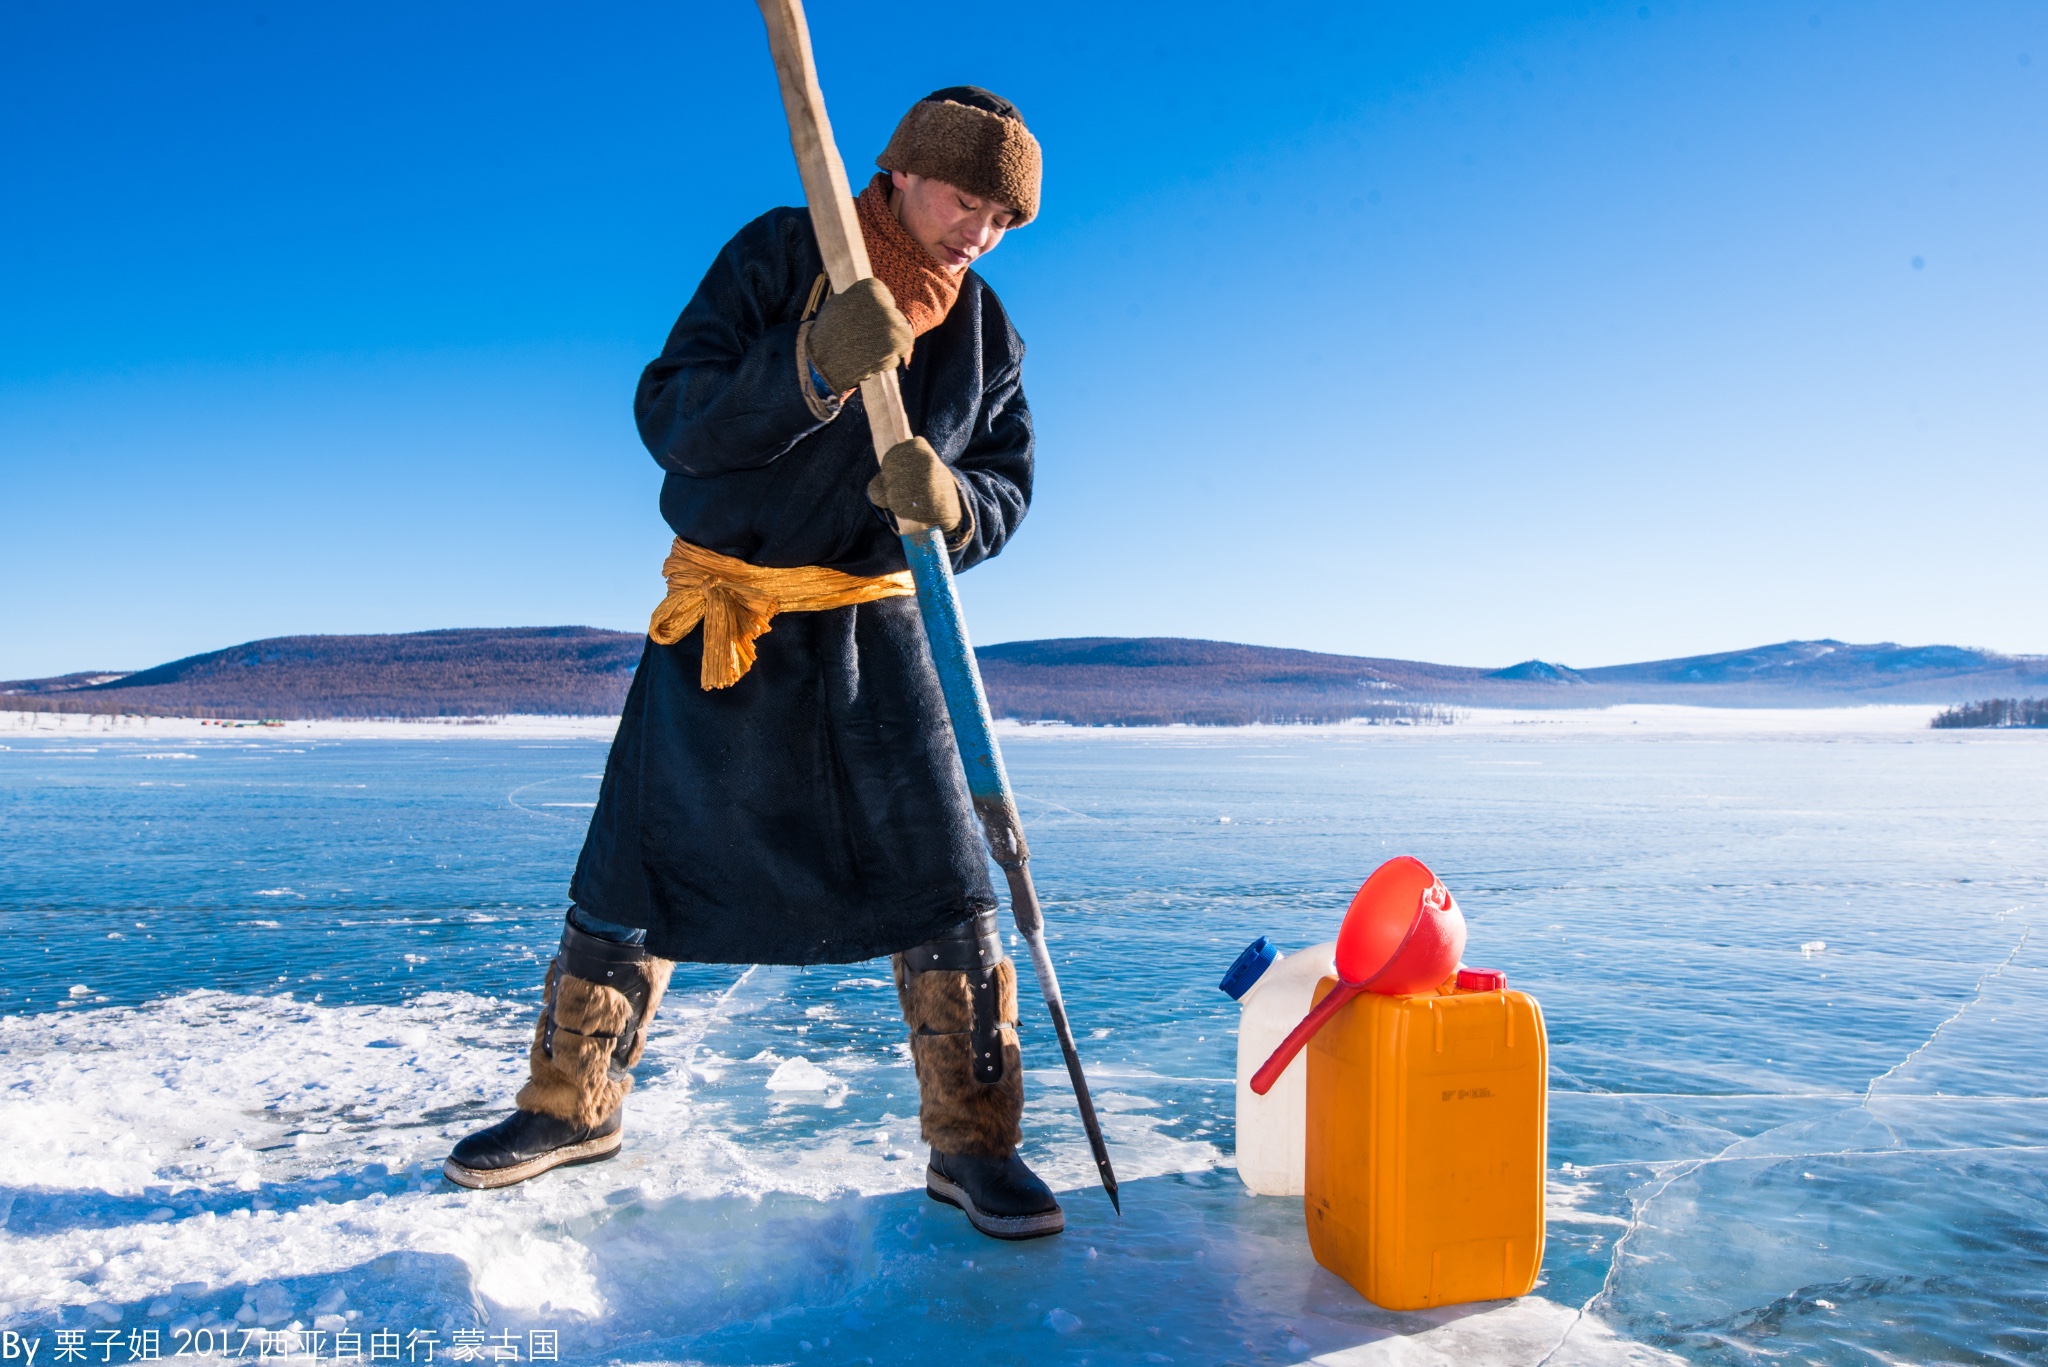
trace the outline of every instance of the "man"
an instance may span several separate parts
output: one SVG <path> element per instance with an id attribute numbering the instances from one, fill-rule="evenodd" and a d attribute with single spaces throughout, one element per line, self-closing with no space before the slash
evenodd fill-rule
<path id="1" fill-rule="evenodd" d="M 514 1115 L 458 1143 L 444 1170 L 462 1186 L 496 1187 L 620 1150 L 622 1104 L 673 961 L 795 964 L 853 962 L 890 953 L 918 1077 L 929 1192 L 996 1238 L 1056 1234 L 1064 1217 L 1046 1185 L 1017 1157 L 1022 1101 L 1014 966 L 1001 950 L 986 857 L 898 541 L 897 518 L 943 528 L 957 571 L 998 554 L 1029 508 L 1033 435 L 1019 375 L 1024 348 L 993 291 L 968 267 L 1038 211 L 1041 152 L 1014 106 L 979 87 L 949 87 L 920 100 L 901 120 L 856 206 L 876 278 L 831 294 L 808 213 L 776 208 L 742 229 L 720 253 L 639 386 L 635 413 L 646 446 L 667 472 L 660 507 L 677 536 L 665 568 L 671 592 L 655 613 L 573 881 L 568 915 Z M 896 366 L 915 439 L 889 450 L 878 471 L 859 382 Z"/>

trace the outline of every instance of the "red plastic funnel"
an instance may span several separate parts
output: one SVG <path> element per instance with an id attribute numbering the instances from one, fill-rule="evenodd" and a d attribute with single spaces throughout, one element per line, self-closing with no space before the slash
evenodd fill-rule
<path id="1" fill-rule="evenodd" d="M 1334 956 L 1339 983 L 1296 1027 L 1251 1078 L 1253 1093 L 1264 1096 L 1313 1035 L 1351 998 L 1367 990 L 1387 995 L 1411 995 L 1436 988 L 1454 973 L 1466 943 L 1466 924 L 1453 898 L 1427 866 L 1413 857 L 1401 856 L 1384 863 L 1366 881 L 1351 901 L 1337 939 Z"/>
<path id="2" fill-rule="evenodd" d="M 1387 995 L 1410 995 L 1438 988 L 1455 970 L 1466 943 L 1466 925 L 1454 899 L 1428 867 L 1415 858 L 1403 856 L 1387 861 L 1368 878 L 1350 904 L 1335 945 L 1335 967 L 1340 981 Z"/>

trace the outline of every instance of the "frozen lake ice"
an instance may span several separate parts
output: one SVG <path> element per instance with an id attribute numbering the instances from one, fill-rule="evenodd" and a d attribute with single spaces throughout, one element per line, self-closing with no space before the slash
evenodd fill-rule
<path id="1" fill-rule="evenodd" d="M 1064 1194 L 1069 1232 L 1031 1245 L 994 1244 L 922 1196 L 914 1090 L 885 963 L 801 969 L 682 967 L 629 1103 L 625 1156 L 499 1193 L 459 1193 L 438 1176 L 449 1143 L 508 1106 L 605 746 L 592 726 L 203 728 L 191 723 L 0 723 L 0 1327 L 55 1346 L 60 1326 L 118 1363 L 154 1329 L 160 1349 L 267 1346 L 329 1357 L 345 1333 L 410 1360 L 555 1341 L 563 1362 L 917 1362 L 967 1352 L 983 1363 L 2039 1362 L 2048 1357 L 2048 945 L 2033 937 L 2048 888 L 2048 734 L 1928 732 L 1923 711 L 1735 715 L 1638 708 L 1601 716 L 1476 717 L 1450 728 L 1085 732 L 1024 728 L 1006 734 L 1064 983 L 1125 1189 L 1121 1220 L 1097 1191 L 1055 1049 L 1026 977 L 1027 1155 Z M 1358 880 L 1399 851 L 1436 867 L 1472 922 L 1467 962 L 1501 968 L 1544 1004 L 1553 1047 L 1549 1236 L 1543 1280 L 1524 1301 L 1400 1316 L 1375 1310 L 1309 1259 L 1297 1201 L 1247 1196 L 1230 1170 L 1234 1006 L 1214 983 L 1242 943 L 1263 932 L 1288 949 L 1330 936 Z"/>

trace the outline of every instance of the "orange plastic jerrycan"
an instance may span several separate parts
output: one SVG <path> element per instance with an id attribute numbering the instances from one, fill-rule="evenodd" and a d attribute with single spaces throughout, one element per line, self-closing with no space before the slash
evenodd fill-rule
<path id="1" fill-rule="evenodd" d="M 1525 1295 L 1534 1287 L 1544 1248 L 1547 1046 L 1540 1009 L 1532 997 L 1505 988 L 1505 974 L 1463 969 L 1436 993 L 1401 997 L 1364 993 L 1345 1004 L 1308 1045 L 1305 1216 L 1314 1257 L 1378 1306 L 1400 1311 Z M 1318 999 L 1339 985 L 1330 977 L 1317 988 Z"/>

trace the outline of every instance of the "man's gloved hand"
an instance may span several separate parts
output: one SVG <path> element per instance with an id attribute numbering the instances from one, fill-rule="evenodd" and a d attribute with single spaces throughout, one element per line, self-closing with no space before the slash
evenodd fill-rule
<path id="1" fill-rule="evenodd" d="M 867 378 L 899 364 L 910 353 L 915 339 L 910 325 L 897 308 L 888 287 L 875 277 L 860 280 L 844 292 L 829 295 L 819 308 L 808 333 L 808 357 L 834 393 L 845 394 Z"/>
<path id="2" fill-rule="evenodd" d="M 903 519 L 938 527 L 950 534 L 960 525 L 964 512 L 956 479 L 926 439 L 917 436 L 896 445 L 885 454 L 879 472 L 870 483 L 867 492 L 871 502 Z"/>

